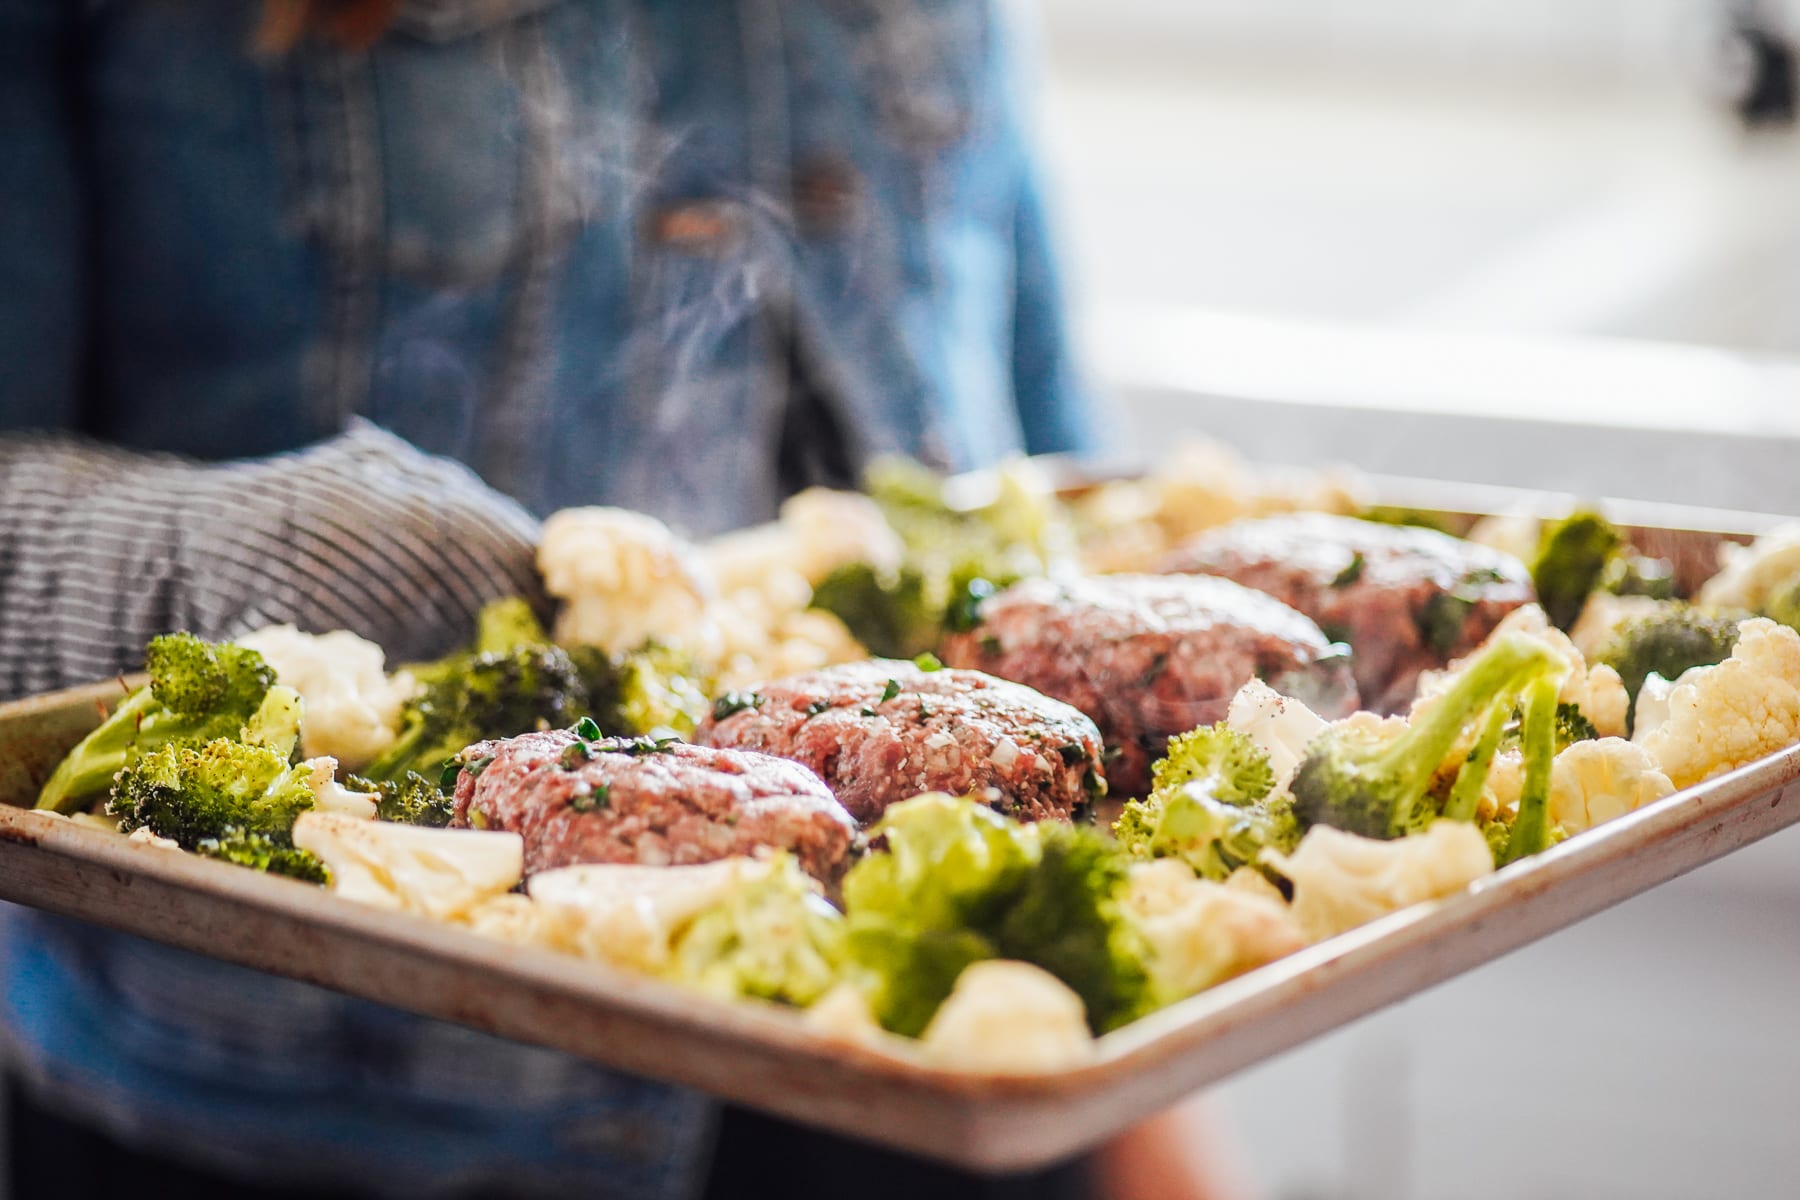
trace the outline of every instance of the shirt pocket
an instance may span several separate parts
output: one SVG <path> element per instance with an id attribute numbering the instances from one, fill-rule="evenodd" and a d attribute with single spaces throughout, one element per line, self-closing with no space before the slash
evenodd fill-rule
<path id="1" fill-rule="evenodd" d="M 295 223 L 327 246 L 339 289 L 353 289 L 386 277 L 440 289 L 477 289 L 505 275 L 529 240 L 555 237 L 569 226 L 582 206 L 552 147 L 568 117 L 569 101 L 544 24 L 554 10 L 579 0 L 406 0 L 388 34 L 365 54 L 312 45 L 293 53 L 281 66 L 287 85 Z"/>

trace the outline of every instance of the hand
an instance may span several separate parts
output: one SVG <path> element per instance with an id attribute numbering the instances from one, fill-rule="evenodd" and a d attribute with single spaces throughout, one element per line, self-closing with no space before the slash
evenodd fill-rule
<path id="1" fill-rule="evenodd" d="M 429 456 L 372 425 L 360 422 L 343 435 L 298 453 L 210 466 L 40 436 L 0 442 L 0 698 L 45 691 L 136 669 L 150 636 L 183 628 L 214 641 L 283 621 L 315 633 L 344 627 L 376 642 L 397 662 L 438 656 L 468 636 L 481 603 L 511 593 L 542 600 L 534 566 L 538 524 L 518 505 L 488 488 L 461 465 Z"/>

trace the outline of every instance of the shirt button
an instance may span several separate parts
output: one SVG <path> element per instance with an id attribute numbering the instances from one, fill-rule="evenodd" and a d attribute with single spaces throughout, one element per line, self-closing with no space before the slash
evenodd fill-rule
<path id="1" fill-rule="evenodd" d="M 649 235 L 657 243 L 676 252 L 705 257 L 722 257 L 737 251 L 746 236 L 744 214 L 738 204 L 720 200 L 696 200 L 674 203 L 660 208 L 649 219 Z"/>
<path id="2" fill-rule="evenodd" d="M 854 222 L 861 210 L 861 189 L 859 177 L 847 161 L 838 156 L 806 160 L 795 169 L 792 183 L 794 212 L 796 223 L 801 233 L 808 236 L 828 236 L 842 232 Z"/>

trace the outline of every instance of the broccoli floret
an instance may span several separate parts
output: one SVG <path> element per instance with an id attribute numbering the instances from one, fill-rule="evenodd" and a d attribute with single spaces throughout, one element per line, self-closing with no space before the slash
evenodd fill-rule
<path id="1" fill-rule="evenodd" d="M 307 882 L 323 885 L 330 881 L 329 872 L 322 860 L 310 852 L 282 842 L 272 836 L 231 828 L 222 837 L 202 839 L 194 848 L 196 853 L 268 873 L 286 876 Z"/>
<path id="2" fill-rule="evenodd" d="M 1166 755 L 1152 766 L 1152 791 L 1159 792 L 1173 790 L 1191 781 L 1204 781 L 1211 795 L 1227 804 L 1246 805 L 1262 799 L 1274 788 L 1274 775 L 1268 754 L 1247 736 L 1221 723 L 1169 738 Z"/>
<path id="3" fill-rule="evenodd" d="M 1596 740 L 1599 736 L 1597 729 L 1576 703 L 1560 702 L 1555 705 L 1554 718 L 1555 752 L 1560 753 L 1578 741 Z"/>
<path id="4" fill-rule="evenodd" d="M 982 601 L 1018 579 L 1044 574 L 1050 564 L 1070 552 L 1073 536 L 1054 497 L 1032 486 L 1022 469 L 999 469 L 995 498 L 980 506 L 960 507 L 947 501 L 944 479 L 913 461 L 886 458 L 870 466 L 864 484 L 903 543 L 903 562 L 896 571 L 881 572 L 867 564 L 850 564 L 838 569 L 815 587 L 812 605 L 839 617 L 864 646 L 882 657 L 911 658 L 936 646 L 945 631 L 964 632 L 977 626 Z"/>
<path id="5" fill-rule="evenodd" d="M 1240 866 L 1256 864 L 1263 847 L 1291 851 L 1301 834 L 1287 795 L 1271 796 L 1275 777 L 1267 753 L 1245 735 L 1219 723 L 1170 739 L 1168 755 L 1153 766 L 1153 789 L 1147 798 L 1127 804 L 1114 826 L 1114 835 L 1126 853 L 1139 857 L 1179 857 L 1198 873 L 1220 881 Z"/>
<path id="6" fill-rule="evenodd" d="M 1397 736 L 1384 740 L 1350 723 L 1336 723 L 1314 738 L 1291 783 L 1297 817 L 1304 828 L 1321 823 L 1372 838 L 1394 838 L 1421 827 L 1432 815 L 1428 801 L 1434 775 L 1467 726 L 1479 720 L 1484 734 L 1492 730 L 1494 705 L 1503 705 L 1509 714 L 1521 690 L 1537 678 L 1555 673 L 1561 664 L 1542 643 L 1519 634 L 1492 640 L 1459 671 L 1449 689 Z M 1465 763 L 1458 772 L 1458 783 L 1477 768 L 1476 764 Z"/>
<path id="7" fill-rule="evenodd" d="M 674 946 L 670 971 L 671 977 L 723 997 L 747 996 L 805 1007 L 818 999 L 836 982 L 843 959 L 844 921 L 788 855 L 778 859 L 767 876 L 736 887 L 722 902 L 695 918 L 680 934 Z"/>
<path id="8" fill-rule="evenodd" d="M 1800 631 L 1800 577 L 1773 589 L 1762 605 L 1762 615 Z"/>
<path id="9" fill-rule="evenodd" d="M 542 728 L 568 726 L 588 712 L 588 688 L 567 652 L 548 644 L 532 644 L 505 651 L 462 654 L 425 669 L 422 689 L 403 708 L 401 734 L 362 774 L 371 781 L 398 781 L 410 771 L 434 779 L 448 760 L 470 744 L 487 739 L 512 736 Z"/>
<path id="10" fill-rule="evenodd" d="M 1628 551 L 1618 555 L 1608 563 L 1599 585 L 1602 591 L 1621 596 L 1641 596 L 1663 600 L 1675 599 L 1676 586 L 1673 565 L 1668 559 L 1643 556 Z"/>
<path id="11" fill-rule="evenodd" d="M 1151 1007 L 1144 948 L 1120 913 L 1116 896 L 1125 883 L 1128 860 L 1111 841 L 1093 827 L 1058 824 L 1040 828 L 1040 857 L 991 930 L 990 937 L 999 957 L 1034 963 L 1059 978 L 1081 997 L 1091 1026 L 1099 1033 L 1125 1024 Z"/>
<path id="12" fill-rule="evenodd" d="M 1710 614 L 1685 605 L 1671 605 L 1660 613 L 1623 622 L 1599 654 L 1598 661 L 1612 667 L 1620 676 L 1631 699 L 1634 719 L 1636 698 L 1648 674 L 1653 672 L 1671 681 L 1690 668 L 1717 664 L 1729 657 L 1737 641 L 1739 621 L 1734 617 Z"/>
<path id="13" fill-rule="evenodd" d="M 1456 536 L 1457 532 L 1452 526 L 1446 515 L 1440 512 L 1412 507 L 1389 505 L 1377 505 L 1366 508 L 1359 515 L 1360 519 L 1379 524 L 1424 528 Z"/>
<path id="14" fill-rule="evenodd" d="M 615 686 L 609 707 L 595 706 L 594 715 L 607 733 L 638 735 L 672 731 L 684 738 L 691 736 L 712 707 L 691 659 L 675 651 L 651 644 L 614 660 Z"/>
<path id="15" fill-rule="evenodd" d="M 1523 704 L 1521 746 L 1524 765 L 1524 777 L 1517 814 L 1513 820 L 1505 851 L 1495 860 L 1502 865 L 1548 848 L 1552 839 L 1548 800 L 1553 759 L 1556 752 L 1556 729 L 1558 681 L 1552 677 L 1538 677 L 1528 686 Z"/>
<path id="16" fill-rule="evenodd" d="M 1115 826 L 1115 835 L 1126 851 L 1141 857 L 1178 857 L 1201 876 L 1220 882 L 1241 866 L 1256 866 L 1263 848 L 1291 853 L 1303 835 L 1289 797 L 1283 794 L 1255 804 L 1236 806 L 1220 801 L 1199 788 L 1186 787 L 1129 803 Z"/>
<path id="17" fill-rule="evenodd" d="M 256 652 L 227 644 L 207 643 L 185 632 L 152 639 L 146 653 L 151 685 L 128 696 L 111 715 L 64 758 L 39 794 L 37 807 L 62 812 L 74 811 L 88 798 L 105 792 L 118 772 L 141 753 L 167 744 L 238 737 L 274 683 L 274 673 Z"/>
<path id="18" fill-rule="evenodd" d="M 1541 531 L 1537 554 L 1532 566 L 1532 577 L 1538 600 L 1551 622 L 1565 630 L 1575 622 L 1589 594 L 1598 587 L 1625 543 L 1617 528 L 1597 513 L 1581 509 L 1556 522 L 1547 523 Z"/>
<path id="19" fill-rule="evenodd" d="M 524 598 L 515 596 L 494 601 L 484 606 L 478 614 L 474 650 L 478 654 L 499 654 L 549 644 L 551 639 L 528 602 Z"/>
<path id="20" fill-rule="evenodd" d="M 907 566 L 887 575 L 866 563 L 851 563 L 835 569 L 815 587 L 810 605 L 836 616 L 859 642 L 880 657 L 909 658 L 936 644 L 944 616 L 943 610 L 933 611 L 924 574 Z"/>
<path id="21" fill-rule="evenodd" d="M 119 818 L 121 831 L 128 833 L 144 827 L 193 851 L 203 840 L 224 838 L 233 830 L 252 835 L 269 835 L 285 845 L 297 815 L 313 807 L 312 767 L 290 764 L 288 751 L 253 742 L 220 738 L 198 745 L 179 743 L 144 752 L 118 775 L 106 811 Z M 287 705 L 291 689 L 273 688 L 263 707 Z"/>
<path id="22" fill-rule="evenodd" d="M 1595 740 L 1600 734 L 1576 703 L 1559 701 L 1555 706 L 1554 725 L 1554 752 L 1558 754 L 1578 741 Z M 1506 750 L 1517 748 L 1522 739 L 1523 727 L 1522 709 L 1515 709 L 1511 720 L 1505 727 L 1499 749 Z"/>
<path id="23" fill-rule="evenodd" d="M 878 849 L 853 867 L 843 883 L 848 923 L 847 952 L 878 1019 L 887 1028 L 913 1037 L 922 1032 L 966 965 L 983 959 L 1012 956 L 1046 968 L 1082 996 L 1095 1029 L 1111 1028 L 1143 1010 L 1148 988 L 1132 936 L 1116 909 L 1116 894 L 1129 860 L 1102 835 L 1086 827 L 1021 825 L 972 800 L 929 794 L 891 806 L 872 832 Z"/>
<path id="24" fill-rule="evenodd" d="M 445 827 L 451 819 L 454 811 L 453 800 L 437 784 L 415 772 L 408 771 L 400 779 L 375 781 L 355 775 L 346 776 L 342 783 L 349 791 L 377 796 L 376 816 L 379 820 L 431 827 Z"/>

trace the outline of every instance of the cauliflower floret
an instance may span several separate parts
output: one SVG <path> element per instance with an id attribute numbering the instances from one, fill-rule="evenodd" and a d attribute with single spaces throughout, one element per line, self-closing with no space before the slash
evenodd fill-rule
<path id="1" fill-rule="evenodd" d="M 1482 796 L 1476 814 L 1481 817 L 1491 817 L 1515 812 L 1522 796 L 1524 777 L 1524 766 L 1522 753 L 1517 747 L 1499 751 L 1495 756 L 1488 776 L 1484 783 Z"/>
<path id="2" fill-rule="evenodd" d="M 1201 438 L 1181 441 L 1168 456 L 1151 471 L 1146 481 L 1157 497 L 1157 518 L 1173 542 L 1191 535 L 1253 514 L 1260 488 L 1253 468 L 1235 451 L 1221 443 Z"/>
<path id="3" fill-rule="evenodd" d="M 128 841 L 163 849 L 181 851 L 182 847 L 178 841 L 158 835 L 147 826 L 141 826 L 126 837 Z"/>
<path id="4" fill-rule="evenodd" d="M 1420 700 L 1425 702 L 1446 690 L 1463 665 L 1496 639 L 1515 634 L 1527 635 L 1553 651 L 1568 667 L 1558 697 L 1559 702 L 1576 705 L 1601 736 L 1625 736 L 1630 698 L 1618 673 L 1611 666 L 1589 664 L 1568 635 L 1551 626 L 1543 610 L 1535 604 L 1522 607 L 1508 614 L 1474 653 L 1449 665 L 1443 672 L 1424 672 L 1419 683 Z M 1421 710 L 1415 705 L 1415 715 Z"/>
<path id="5" fill-rule="evenodd" d="M 1730 610 L 1762 611 L 1773 593 L 1800 576 L 1800 523 L 1781 526 L 1762 535 L 1748 547 L 1732 543 L 1722 543 L 1719 549 L 1721 569 L 1702 586 L 1695 601 L 1701 606 Z"/>
<path id="6" fill-rule="evenodd" d="M 1481 831 L 1472 823 L 1438 820 L 1426 833 L 1389 841 L 1366 838 L 1322 825 L 1311 828 L 1291 856 L 1264 849 L 1262 859 L 1294 884 L 1293 914 L 1306 936 L 1313 941 L 1323 940 L 1415 903 L 1453 894 L 1494 871 L 1493 855 Z"/>
<path id="7" fill-rule="evenodd" d="M 306 783 L 313 793 L 315 808 L 319 811 L 365 820 L 372 820 L 376 817 L 378 797 L 371 794 L 355 792 L 345 787 L 336 780 L 337 761 L 329 756 L 307 759 L 304 763 L 311 771 Z"/>
<path id="8" fill-rule="evenodd" d="M 806 1027 L 828 1040 L 851 1044 L 876 1046 L 899 1041 L 884 1030 L 874 1016 L 867 997 L 859 988 L 847 983 L 839 983 L 805 1011 L 802 1022 Z"/>
<path id="9" fill-rule="evenodd" d="M 614 653 L 631 652 L 651 641 L 711 660 L 718 637 L 709 610 L 715 595 L 715 584 L 696 550 L 652 517 L 622 509 L 589 507 L 558 511 L 545 522 L 537 562 L 548 592 L 565 602 L 555 628 L 555 641 L 567 645 L 593 645 Z"/>
<path id="10" fill-rule="evenodd" d="M 841 566 L 865 562 L 884 574 L 900 568 L 904 545 L 874 500 L 859 493 L 812 487 L 783 502 L 778 521 L 723 535 L 706 544 L 704 554 L 723 591 L 764 590 L 771 575 L 793 577 L 803 585 L 801 605 L 810 597 L 810 586 L 820 582 Z"/>
<path id="11" fill-rule="evenodd" d="M 811 584 L 817 584 L 842 565 L 866 563 L 883 573 L 899 569 L 903 553 L 903 544 L 874 500 L 860 493 L 811 488 L 796 494 L 781 505 L 779 523 L 791 532 L 795 553 L 790 563 Z"/>
<path id="12" fill-rule="evenodd" d="M 561 925 L 543 908 L 525 895 L 509 892 L 482 899 L 457 919 L 458 923 L 478 934 L 519 945 L 530 945 L 553 949 L 563 949 Z"/>
<path id="13" fill-rule="evenodd" d="M 1157 519 L 1157 496 L 1144 482 L 1131 480 L 1106 483 L 1071 502 L 1070 509 L 1079 534 L 1081 567 L 1092 574 L 1150 572 L 1172 546 Z"/>
<path id="14" fill-rule="evenodd" d="M 292 831 L 295 845 L 318 856 L 331 871 L 331 889 L 348 899 L 378 907 L 417 913 L 443 921 L 462 917 L 483 902 L 516 887 L 523 873 L 523 840 L 515 833 L 432 828 L 370 821 L 333 813 L 313 811 L 301 814 Z"/>
<path id="15" fill-rule="evenodd" d="M 1468 532 L 1465 540 L 1498 550 L 1528 564 L 1534 561 L 1538 554 L 1542 520 L 1526 511 L 1491 515 L 1481 518 Z"/>
<path id="16" fill-rule="evenodd" d="M 1572 835 L 1674 793 L 1675 787 L 1641 747 L 1616 736 L 1573 743 L 1553 760 L 1548 810 L 1551 822 Z"/>
<path id="17" fill-rule="evenodd" d="M 1238 867 L 1228 875 L 1222 886 L 1234 891 L 1238 891 L 1286 905 L 1287 900 L 1280 890 L 1260 871 L 1252 867 Z"/>
<path id="18" fill-rule="evenodd" d="M 1632 742 L 1642 745 L 1654 731 L 1668 720 L 1671 710 L 1671 698 L 1676 687 L 1693 680 L 1697 671 L 1709 669 L 1702 666 L 1688 669 L 1674 680 L 1669 680 L 1654 671 L 1647 674 L 1637 695 Z"/>
<path id="19" fill-rule="evenodd" d="M 698 865 L 657 867 L 634 864 L 585 864 L 538 873 L 526 885 L 530 896 L 558 926 L 560 941 L 576 954 L 649 973 L 659 973 L 670 965 L 672 940 L 684 924 L 723 901 L 739 885 L 770 876 L 772 863 L 744 858 L 731 858 Z"/>
<path id="20" fill-rule="evenodd" d="M 416 684 L 408 674 L 385 675 L 385 655 L 380 647 L 345 630 L 316 635 L 307 634 L 288 624 L 261 629 L 236 639 L 238 645 L 257 651 L 275 672 L 280 682 L 300 692 L 306 708 L 302 731 L 302 751 L 307 757 L 332 756 L 350 770 L 361 769 L 388 747 L 397 735 L 402 708 Z"/>
<path id="21" fill-rule="evenodd" d="M 1800 633 L 1762 617 L 1743 621 L 1732 656 L 1719 664 L 1687 671 L 1669 693 L 1667 717 L 1642 736 L 1639 743 L 1678 789 L 1755 761 L 1800 741 Z"/>
<path id="22" fill-rule="evenodd" d="M 1652 617 L 1668 609 L 1679 607 L 1678 602 L 1657 599 L 1644 596 L 1621 596 L 1597 590 L 1590 594 L 1569 634 L 1570 639 L 1586 659 L 1594 660 L 1606 649 L 1620 626 L 1629 621 Z"/>
<path id="23" fill-rule="evenodd" d="M 1268 754 L 1278 790 L 1286 788 L 1304 757 L 1308 743 L 1328 724 L 1300 700 L 1281 696 L 1260 679 L 1251 679 L 1240 688 L 1229 704 L 1226 721 L 1228 727 L 1247 736 Z"/>
<path id="24" fill-rule="evenodd" d="M 1242 884 L 1219 884 L 1197 877 L 1180 859 L 1168 858 L 1133 866 L 1121 899 L 1123 912 L 1149 945 L 1152 956 L 1151 972 L 1161 1001 L 1168 1004 L 1304 947 L 1306 938 L 1277 890 L 1263 880 L 1272 896 L 1254 892 Z"/>
<path id="25" fill-rule="evenodd" d="M 956 984 L 923 1033 L 920 1048 L 929 1061 L 966 1071 L 1017 1074 L 1050 1072 L 1080 1066 L 1092 1057 L 1093 1043 L 1081 998 L 1054 976 L 1035 965 L 1009 960 L 989 960 L 971 964 L 958 976 Z"/>
<path id="26" fill-rule="evenodd" d="M 720 692 L 867 657 L 867 652 L 837 617 L 827 612 L 805 608 L 811 591 L 794 575 L 802 590 L 796 602 L 789 603 L 749 589 L 732 593 L 715 610 L 721 635 L 716 690 Z"/>

